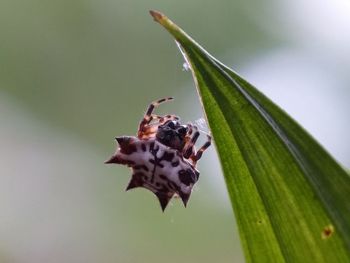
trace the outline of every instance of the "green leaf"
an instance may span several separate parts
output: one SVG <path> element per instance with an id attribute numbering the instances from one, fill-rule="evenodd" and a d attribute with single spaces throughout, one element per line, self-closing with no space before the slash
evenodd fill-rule
<path id="1" fill-rule="evenodd" d="M 176 25 L 161 13 L 151 11 L 151 15 L 174 37 L 192 72 L 194 79 L 219 156 L 228 190 L 236 218 L 247 262 L 350 262 L 350 178 L 346 171 L 296 122 L 270 100 L 236 73 L 224 65 L 213 57 Z"/>

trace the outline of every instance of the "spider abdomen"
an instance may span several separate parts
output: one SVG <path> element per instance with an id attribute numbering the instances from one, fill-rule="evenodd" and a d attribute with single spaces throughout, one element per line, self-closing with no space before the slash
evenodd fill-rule
<path id="1" fill-rule="evenodd" d="M 170 200 L 174 195 L 180 196 L 186 206 L 194 184 L 198 181 L 199 173 L 190 162 L 184 159 L 178 151 L 162 144 L 155 138 L 139 140 L 137 137 L 125 136 L 116 138 L 120 146 L 114 155 L 107 163 L 112 163 L 125 164 L 132 168 L 133 174 L 128 186 L 127 190 L 139 187 L 143 187 L 153 192 L 159 198 L 163 211 Z"/>

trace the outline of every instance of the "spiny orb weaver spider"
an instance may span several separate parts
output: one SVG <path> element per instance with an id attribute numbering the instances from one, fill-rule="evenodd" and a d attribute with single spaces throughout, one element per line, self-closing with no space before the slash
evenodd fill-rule
<path id="1" fill-rule="evenodd" d="M 190 123 L 185 125 L 181 125 L 179 117 L 174 115 L 167 115 L 161 116 L 153 114 L 153 110 L 162 103 L 174 99 L 169 97 L 161 99 L 150 104 L 144 116 L 139 125 L 137 137 L 131 136 L 123 136 L 115 138 L 119 145 L 113 156 L 105 162 L 125 165 L 132 168 L 132 177 L 126 189 L 127 190 L 139 187 L 145 188 L 151 191 L 158 197 L 163 212 L 173 196 L 180 196 L 185 206 L 187 205 L 193 186 L 198 180 L 199 176 L 199 172 L 196 168 L 197 161 L 200 159 L 203 153 L 211 144 L 211 136 L 207 134 L 207 140 L 203 146 L 196 151 L 195 144 L 200 135 L 197 127 Z"/>

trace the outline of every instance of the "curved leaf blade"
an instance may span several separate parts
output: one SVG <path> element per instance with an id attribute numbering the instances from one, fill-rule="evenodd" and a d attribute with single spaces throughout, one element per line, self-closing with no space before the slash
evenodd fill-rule
<path id="1" fill-rule="evenodd" d="M 175 24 L 162 14 L 151 11 L 152 17 L 173 35 L 191 69 L 209 125 L 213 135 L 238 225 L 242 242 L 246 257 L 248 262 L 350 262 L 350 177 L 316 141 L 282 110 L 241 77 L 209 54 Z"/>

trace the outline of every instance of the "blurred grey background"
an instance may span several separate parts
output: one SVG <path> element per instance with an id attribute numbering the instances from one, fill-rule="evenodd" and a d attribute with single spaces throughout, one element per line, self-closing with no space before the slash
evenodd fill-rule
<path id="1" fill-rule="evenodd" d="M 271 98 L 299 122 L 344 166 L 350 167 L 349 129 L 350 37 L 350 3 L 346 0 L 229 1 L 189 0 L 185 1 L 67 0 L 2 0 L 0 4 L 0 219 L 0 263 L 81 262 L 244 262 L 237 230 L 218 161 L 213 146 L 200 162 L 201 178 L 186 209 L 175 199 L 163 214 L 155 197 L 145 189 L 123 192 L 130 177 L 130 171 L 124 167 L 103 165 L 103 161 L 115 151 L 115 135 L 135 135 L 138 123 L 146 107 L 152 100 L 171 95 L 177 100 L 160 108 L 158 113 L 176 113 L 186 122 L 199 120 L 203 117 L 190 73 L 183 70 L 183 60 L 172 39 L 148 14 L 149 9 L 160 10 L 177 23 L 217 58 L 237 71 Z"/>

